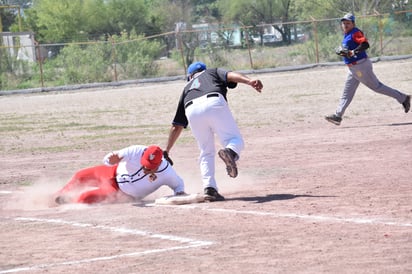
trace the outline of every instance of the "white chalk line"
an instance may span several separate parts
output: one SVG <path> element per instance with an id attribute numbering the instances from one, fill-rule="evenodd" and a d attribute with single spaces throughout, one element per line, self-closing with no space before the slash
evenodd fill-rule
<path id="1" fill-rule="evenodd" d="M 232 209 L 214 208 L 205 207 L 197 205 L 165 205 L 147 204 L 147 206 L 168 207 L 175 207 L 187 209 L 199 209 L 207 211 L 220 212 L 234 214 L 238 214 L 260 216 L 267 216 L 275 218 L 289 218 L 300 219 L 310 221 L 328 222 L 337 223 L 347 223 L 362 224 L 379 225 L 383 225 L 403 227 L 412 227 L 412 223 L 408 223 L 392 221 L 386 221 L 381 219 L 361 218 L 350 218 L 346 217 L 330 216 L 302 214 L 287 213 L 258 211 L 245 211 Z"/>
<path id="2" fill-rule="evenodd" d="M 184 249 L 194 248 L 208 246 L 213 244 L 213 242 L 196 240 L 188 238 L 163 234 L 157 234 L 146 231 L 126 228 L 114 227 L 75 222 L 58 219 L 30 218 L 18 217 L 20 218 L 14 218 L 15 221 L 47 223 L 55 224 L 68 225 L 77 227 L 97 229 L 114 232 L 135 235 L 152 238 L 163 240 L 173 241 L 186 245 L 180 245 L 168 248 L 154 249 L 122 254 L 117 255 L 83 259 L 63 262 L 58 263 L 42 264 L 32 266 L 15 268 L 6 270 L 0 270 L 0 274 L 7 273 L 15 273 L 17 272 L 48 268 L 66 265 L 77 265 L 87 263 L 102 261 L 112 260 L 125 257 L 133 257 L 145 255 L 172 251 Z"/>

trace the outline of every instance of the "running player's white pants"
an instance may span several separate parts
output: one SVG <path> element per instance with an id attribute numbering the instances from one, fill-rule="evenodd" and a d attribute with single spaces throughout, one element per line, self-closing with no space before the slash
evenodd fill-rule
<path id="1" fill-rule="evenodd" d="M 227 102 L 221 94 L 219 97 L 208 97 L 204 96 L 194 99 L 192 104 L 186 108 L 186 113 L 192 133 L 197 141 L 200 152 L 200 157 L 199 161 L 202 179 L 204 188 L 208 187 L 212 187 L 218 190 L 215 178 L 215 158 L 216 154 L 215 143 L 215 133 L 222 146 L 232 149 L 239 156 L 244 147 L 244 142 L 237 125 L 230 110 Z"/>

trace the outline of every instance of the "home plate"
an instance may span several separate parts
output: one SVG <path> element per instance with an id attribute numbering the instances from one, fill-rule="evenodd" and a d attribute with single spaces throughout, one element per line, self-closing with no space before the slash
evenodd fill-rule
<path id="1" fill-rule="evenodd" d="M 197 194 L 192 194 L 180 195 L 176 196 L 176 195 L 165 196 L 157 199 L 155 200 L 155 204 L 160 205 L 179 205 L 195 203 L 200 203 L 205 201 L 204 195 L 199 193 L 195 193 Z"/>

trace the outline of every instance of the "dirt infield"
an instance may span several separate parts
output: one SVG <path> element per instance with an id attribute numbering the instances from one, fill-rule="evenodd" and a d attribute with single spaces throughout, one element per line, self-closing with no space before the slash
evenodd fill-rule
<path id="1" fill-rule="evenodd" d="M 0 273 L 317 273 L 412 273 L 412 113 L 405 114 L 396 100 L 374 93 L 361 85 L 340 127 L 325 122 L 323 116 L 334 112 L 346 75 L 346 67 L 338 66 L 299 71 L 257 75 L 265 85 L 261 95 L 245 85 L 229 92 L 228 100 L 246 142 L 246 147 L 239 162 L 239 177 L 233 180 L 226 175 L 223 163 L 217 160 L 217 176 L 220 192 L 228 199 L 224 202 L 204 203 L 181 206 L 156 206 L 151 203 L 155 198 L 172 193 L 167 189 L 161 189 L 142 203 L 127 202 L 89 206 L 81 205 L 55 206 L 50 198 L 78 169 L 98 164 L 107 152 L 133 144 L 165 144 L 183 81 L 95 90 L 81 90 L 70 92 L 4 96 L 0 97 L 1 138 L 0 217 Z M 186 129 L 171 153 L 176 169 L 185 180 L 188 193 L 202 192 L 197 160 L 198 150 L 190 131 Z M 412 60 L 401 61 L 375 63 L 374 68 L 380 81 L 412 94 Z"/>

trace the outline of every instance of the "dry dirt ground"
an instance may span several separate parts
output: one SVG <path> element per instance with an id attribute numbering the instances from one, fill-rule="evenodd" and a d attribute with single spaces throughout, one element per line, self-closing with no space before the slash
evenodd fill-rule
<path id="1" fill-rule="evenodd" d="M 239 162 L 239 176 L 235 179 L 227 177 L 222 161 L 217 160 L 217 175 L 220 192 L 228 199 L 223 202 L 194 204 L 182 206 L 154 206 L 153 199 L 171 193 L 169 189 L 162 189 L 141 202 L 120 202 L 115 204 L 55 206 L 50 198 L 78 169 L 99 164 L 107 152 L 133 144 L 153 144 L 165 145 L 169 128 L 184 81 L 121 87 L 110 89 L 81 90 L 0 97 L 0 147 L 1 151 L 0 206 L 0 273 L 402 273 L 412 273 L 412 113 L 405 114 L 401 105 L 391 98 L 374 93 L 363 86 L 359 89 L 340 127 L 325 122 L 324 115 L 334 112 L 347 73 L 344 65 L 297 71 L 251 75 L 261 79 L 265 85 L 262 95 L 243 85 L 229 92 L 229 102 L 247 144 Z M 197 159 L 199 153 L 190 131 L 186 129 L 171 153 L 176 169 L 185 180 L 188 193 L 202 192 Z M 382 82 L 412 94 L 412 59 L 401 61 L 376 63 L 373 68 Z"/>

